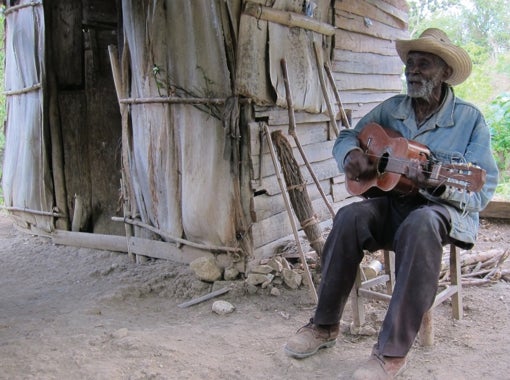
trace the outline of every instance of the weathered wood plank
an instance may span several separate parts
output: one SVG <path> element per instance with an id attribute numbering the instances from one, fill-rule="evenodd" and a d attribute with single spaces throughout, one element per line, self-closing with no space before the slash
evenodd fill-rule
<path id="1" fill-rule="evenodd" d="M 486 218 L 506 219 L 510 219 L 510 201 L 491 201 L 487 206 L 480 214 L 481 217 Z"/>
<path id="2" fill-rule="evenodd" d="M 256 248 L 278 239 L 284 236 L 290 235 L 293 233 L 288 214 L 285 210 L 284 212 L 276 214 L 257 223 L 254 223 L 252 227 L 254 247 Z M 312 201 L 312 206 L 319 221 L 323 221 L 331 218 L 331 214 L 321 198 L 316 200 Z M 331 203 L 331 197 L 328 197 L 328 198 Z"/>
<path id="3" fill-rule="evenodd" d="M 332 156 L 332 149 L 335 141 L 326 141 L 312 144 L 304 145 L 303 149 L 305 156 L 309 163 L 314 163 L 330 159 Z M 274 175 L 275 171 L 273 162 L 270 153 L 266 153 L 261 156 L 257 154 L 251 156 L 253 171 L 254 169 L 253 179 L 259 179 L 261 175 L 263 177 Z M 293 146 L 293 153 L 296 160 L 300 166 L 301 170 L 306 170 L 305 163 L 297 147 Z M 288 142 L 291 142 L 290 137 Z"/>
<path id="4" fill-rule="evenodd" d="M 117 14 L 116 4 L 120 4 L 115 1 L 93 0 L 83 0 L 83 24 L 89 26 L 113 26 L 117 24 Z"/>
<path id="5" fill-rule="evenodd" d="M 382 10 L 388 14 L 398 19 L 402 24 L 404 29 L 407 27 L 409 20 L 409 6 L 406 0 L 388 0 L 384 1 L 376 0 L 365 0 L 369 3 L 373 5 Z"/>
<path id="6" fill-rule="evenodd" d="M 363 90 L 390 91 L 388 90 L 396 91 L 400 91 L 402 87 L 401 76 L 397 74 L 395 75 L 372 75 L 368 74 L 358 75 L 339 73 L 333 73 L 334 78 L 338 88 L 344 91 L 349 90 Z"/>
<path id="7" fill-rule="evenodd" d="M 267 63 L 266 54 L 268 31 L 267 21 L 259 20 L 248 15 L 242 14 L 240 17 L 237 52 L 238 61 L 236 65 L 236 94 L 246 96 L 252 99 L 258 104 L 271 104 L 272 97 L 267 74 Z"/>
<path id="8" fill-rule="evenodd" d="M 288 234 L 279 236 L 276 240 L 268 241 L 264 244 L 259 244 L 264 242 L 259 240 L 255 246 L 256 247 L 254 253 L 255 257 L 267 258 L 272 256 L 275 254 L 275 250 L 279 247 L 285 246 L 290 242 L 294 242 L 294 237 L 291 232 Z M 334 208 L 337 212 L 341 207 L 344 207 L 349 204 L 360 200 L 356 198 L 349 198 L 345 200 L 334 204 Z M 326 232 L 331 227 L 332 221 L 331 216 L 321 220 L 320 227 Z M 304 234 L 301 230 L 298 236 L 305 238 Z M 328 213 L 329 216 L 329 210 Z"/>
<path id="9" fill-rule="evenodd" d="M 345 183 L 340 183 L 336 184 L 332 184 L 332 198 L 334 203 L 340 202 L 352 197 L 348 192 L 345 186 Z"/>
<path id="10" fill-rule="evenodd" d="M 349 109 L 348 105 L 352 104 L 363 103 L 379 103 L 397 94 L 401 93 L 401 91 L 375 91 L 369 92 L 362 90 L 356 91 L 340 91 L 340 96 L 344 105 Z"/>
<path id="11" fill-rule="evenodd" d="M 267 118 L 267 122 L 269 126 L 288 125 L 289 121 L 289 115 L 287 109 L 279 108 L 272 108 L 256 106 L 255 109 L 255 118 Z M 328 122 L 329 120 L 329 116 L 325 114 L 317 114 L 302 112 L 295 112 L 294 117 L 296 124 Z"/>
<path id="12" fill-rule="evenodd" d="M 58 244 L 86 248 L 122 252 L 128 252 L 128 247 L 126 236 L 108 235 L 94 233 L 74 232 L 61 230 L 57 230 L 50 235 L 54 244 Z"/>
<path id="13" fill-rule="evenodd" d="M 258 195 L 253 198 L 253 205 L 252 216 L 254 222 L 259 222 L 264 219 L 268 218 L 275 214 L 285 211 L 285 204 L 281 193 L 274 195 L 264 194 Z M 315 184 L 316 183 L 309 183 L 306 188 L 309 196 L 312 201 L 319 199 L 322 199 L 321 195 Z M 326 194 L 330 194 L 330 188 L 329 179 L 318 181 Z"/>
<path id="14" fill-rule="evenodd" d="M 332 71 L 340 73 L 367 74 L 393 74 L 400 75 L 402 74 L 404 65 L 398 56 L 389 56 L 377 54 L 352 52 L 347 50 L 335 49 L 333 53 L 333 60 Z"/>
<path id="15" fill-rule="evenodd" d="M 335 48 L 357 52 L 371 53 L 391 56 L 395 56 L 396 54 L 394 41 L 387 40 L 374 37 L 358 33 L 337 29 L 335 36 Z"/>
<path id="16" fill-rule="evenodd" d="M 321 162 L 312 163 L 311 166 L 316 176 L 319 181 L 332 177 L 338 174 L 338 170 L 335 159 L 331 158 Z M 257 180 L 252 181 L 253 190 L 257 192 L 265 192 L 270 195 L 279 194 L 280 190 L 276 175 L 265 177 L 263 177 L 261 181 Z M 302 167 L 301 170 L 306 183 L 313 183 L 313 179 L 306 167 Z"/>
<path id="17" fill-rule="evenodd" d="M 381 6 L 377 5 L 382 1 L 373 2 L 371 5 L 371 1 L 335 1 L 334 5 L 336 12 L 341 11 L 347 12 L 356 15 L 369 18 L 399 29 L 405 29 L 408 21 L 408 17 L 405 10 L 388 4 Z M 337 26 L 341 26 L 340 24 L 336 24 Z"/>
<path id="18" fill-rule="evenodd" d="M 310 124 L 299 124 L 296 128 L 296 134 L 302 146 L 328 141 L 329 137 L 327 124 L 323 123 L 315 124 L 316 123 Z M 250 150 L 252 155 L 259 155 L 261 152 L 261 148 L 263 154 L 269 153 L 269 150 L 266 139 L 263 135 L 258 123 L 249 123 L 250 137 Z M 286 135 L 288 130 L 287 126 L 268 126 L 271 133 L 277 130 L 282 130 Z M 294 139 L 290 137 L 289 138 L 292 148 L 296 146 Z"/>
<path id="19" fill-rule="evenodd" d="M 58 2 L 51 8 L 52 20 L 51 27 L 49 31 L 52 36 L 51 41 L 53 44 L 52 51 L 53 57 L 52 61 L 53 65 L 53 69 L 57 78 L 58 86 L 62 88 L 83 88 L 84 84 L 83 79 L 84 60 L 83 55 L 82 9 L 81 0 L 71 0 L 63 2 Z"/>
<path id="20" fill-rule="evenodd" d="M 64 169 L 64 173 L 67 191 L 67 201 L 70 214 L 73 215 L 74 207 L 74 199 L 75 195 L 80 196 L 87 213 L 90 214 L 91 210 L 91 192 L 92 184 L 90 180 L 89 144 L 83 142 L 89 142 L 86 123 L 87 119 L 86 102 L 86 94 L 82 91 L 61 91 L 58 98 L 62 127 L 62 142 L 64 155 L 63 160 L 65 164 Z"/>
<path id="21" fill-rule="evenodd" d="M 129 240 L 129 252 L 132 253 L 149 257 L 161 259 L 165 259 L 180 263 L 187 264 L 200 257 L 212 256 L 212 253 L 207 251 L 191 247 L 185 245 L 180 248 L 178 248 L 174 245 L 170 243 L 160 241 L 144 239 L 135 237 L 131 237 Z"/>
<path id="22" fill-rule="evenodd" d="M 391 26 L 366 16 L 353 14 L 342 10 L 336 10 L 335 15 L 335 23 L 342 29 L 368 35 L 387 40 L 404 39 L 408 37 L 408 33 L 400 26 Z"/>

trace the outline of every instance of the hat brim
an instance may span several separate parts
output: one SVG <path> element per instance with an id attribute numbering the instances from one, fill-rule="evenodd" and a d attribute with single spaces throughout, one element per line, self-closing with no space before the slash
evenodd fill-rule
<path id="1" fill-rule="evenodd" d="M 440 57 L 453 69 L 453 73 L 445 82 L 453 86 L 462 83 L 468 78 L 471 73 L 472 67 L 471 59 L 465 50 L 455 45 L 449 43 L 441 42 L 434 38 L 426 37 L 422 37 L 415 40 L 396 40 L 396 50 L 404 64 L 406 63 L 408 54 L 409 52 L 414 51 L 430 53 L 434 54 Z"/>

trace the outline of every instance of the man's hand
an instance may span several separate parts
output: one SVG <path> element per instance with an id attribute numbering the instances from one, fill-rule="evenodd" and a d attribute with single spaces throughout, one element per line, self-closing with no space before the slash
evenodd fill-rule
<path id="1" fill-rule="evenodd" d="M 438 179 L 431 178 L 431 174 L 427 166 L 427 162 L 421 161 L 417 159 L 411 159 L 409 165 L 406 169 L 405 176 L 415 183 L 421 188 L 434 188 L 443 185 L 442 181 Z"/>
<path id="2" fill-rule="evenodd" d="M 376 171 L 375 165 L 369 161 L 369 157 L 359 150 L 353 150 L 349 152 L 345 159 L 344 166 L 344 170 L 346 175 L 348 179 L 352 180 L 356 180 L 364 178 L 369 178 L 375 175 Z"/>
<path id="3" fill-rule="evenodd" d="M 404 175 L 409 179 L 416 184 L 419 188 L 425 188 L 429 186 L 428 179 L 429 174 L 425 172 L 426 169 L 425 164 L 417 159 L 411 159 L 408 166 L 407 166 Z"/>

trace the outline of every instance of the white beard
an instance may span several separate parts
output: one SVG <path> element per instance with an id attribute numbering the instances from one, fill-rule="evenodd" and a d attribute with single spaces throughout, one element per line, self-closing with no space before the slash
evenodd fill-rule
<path id="1" fill-rule="evenodd" d="M 441 83 L 441 77 L 442 73 L 440 71 L 436 76 L 428 80 L 420 80 L 421 86 L 417 88 L 407 85 L 407 93 L 409 97 L 416 98 L 422 98 L 426 100 L 430 99 L 432 95 L 433 89 Z"/>

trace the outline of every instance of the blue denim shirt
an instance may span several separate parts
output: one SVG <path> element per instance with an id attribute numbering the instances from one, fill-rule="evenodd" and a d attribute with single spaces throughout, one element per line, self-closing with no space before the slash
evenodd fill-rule
<path id="1" fill-rule="evenodd" d="M 344 172 L 343 164 L 346 156 L 349 152 L 359 146 L 357 136 L 360 130 L 369 122 L 375 122 L 386 128 L 395 130 L 407 139 L 419 142 L 427 146 L 441 161 L 452 163 L 462 162 L 475 164 L 486 170 L 486 182 L 480 192 L 467 192 L 450 186 L 439 196 L 434 196 L 425 190 L 420 190 L 421 195 L 431 201 L 442 204 L 446 207 L 451 217 L 452 227 L 449 236 L 466 248 L 472 247 L 477 235 L 479 224 L 479 212 L 484 209 L 494 194 L 498 179 L 498 169 L 491 150 L 490 139 L 490 132 L 480 111 L 474 106 L 456 97 L 452 89 L 448 87 L 447 94 L 442 104 L 438 110 L 418 127 L 410 97 L 403 95 L 398 95 L 390 98 L 377 106 L 359 121 L 355 128 L 342 130 L 333 147 L 333 154 L 341 172 Z"/>

